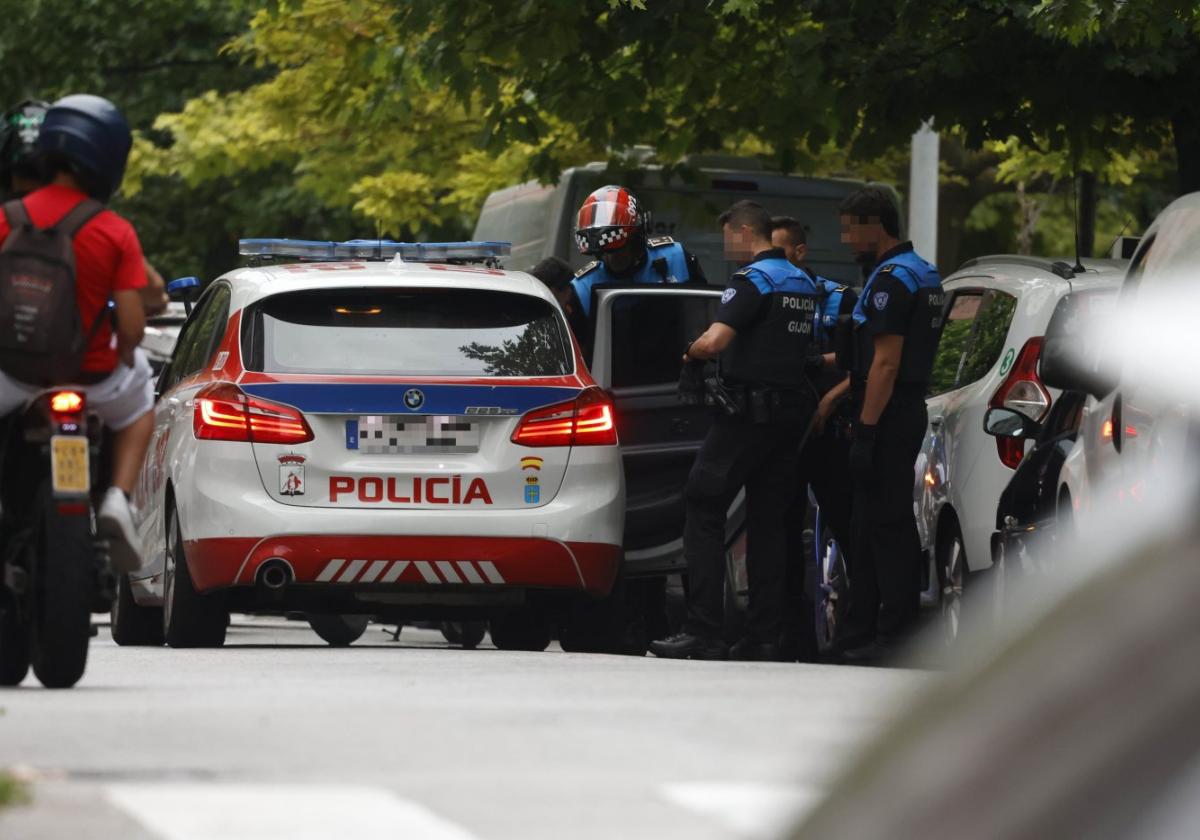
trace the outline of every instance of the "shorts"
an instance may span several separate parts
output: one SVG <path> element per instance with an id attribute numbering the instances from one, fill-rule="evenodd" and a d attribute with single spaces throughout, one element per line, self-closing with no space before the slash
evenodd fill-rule
<path id="1" fill-rule="evenodd" d="M 119 432 L 153 409 L 154 399 L 152 372 L 145 353 L 139 347 L 134 354 L 134 366 L 129 368 L 121 361 L 111 375 L 97 383 L 80 387 L 85 392 L 89 411 L 95 412 L 110 429 Z M 0 370 L 0 416 L 6 416 L 24 405 L 34 396 L 49 389 L 18 382 Z"/>

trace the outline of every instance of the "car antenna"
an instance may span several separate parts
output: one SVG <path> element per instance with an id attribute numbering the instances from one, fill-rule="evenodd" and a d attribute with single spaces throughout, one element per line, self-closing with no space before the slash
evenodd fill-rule
<path id="1" fill-rule="evenodd" d="M 1133 216 L 1129 216 L 1126 221 L 1123 227 L 1115 237 L 1105 253 L 1111 254 L 1113 249 L 1117 243 L 1129 229 L 1134 220 Z"/>
<path id="2" fill-rule="evenodd" d="M 1075 262 L 1072 270 L 1078 275 L 1084 273 L 1086 270 L 1081 262 L 1080 253 L 1080 218 L 1078 202 L 1078 173 L 1077 169 L 1073 167 L 1074 230 Z"/>

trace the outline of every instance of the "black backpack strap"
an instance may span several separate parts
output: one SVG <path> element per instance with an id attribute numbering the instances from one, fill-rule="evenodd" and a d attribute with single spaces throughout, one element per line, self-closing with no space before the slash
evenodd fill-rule
<path id="1" fill-rule="evenodd" d="M 53 227 L 72 240 L 84 225 L 104 209 L 104 205 L 90 198 L 86 198 L 70 211 Z"/>
<path id="2" fill-rule="evenodd" d="M 6 250 L 10 242 L 14 241 L 13 234 L 17 228 L 31 224 L 22 200 L 14 199 L 2 205 L 2 210 L 9 226 L 9 233 L 4 242 L 0 247 L 0 251 Z"/>

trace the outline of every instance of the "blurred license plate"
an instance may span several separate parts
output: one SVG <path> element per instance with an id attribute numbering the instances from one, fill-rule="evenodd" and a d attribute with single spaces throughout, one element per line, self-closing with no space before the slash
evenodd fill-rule
<path id="1" fill-rule="evenodd" d="M 89 457 L 88 438 L 81 436 L 51 436 L 51 447 L 52 489 L 55 494 L 86 495 L 90 490 L 89 471 Z"/>
<path id="2" fill-rule="evenodd" d="M 458 416 L 432 415 L 366 415 L 346 421 L 346 448 L 369 454 L 456 453 L 475 453 L 479 451 L 481 427 L 480 421 L 474 421 Z"/>

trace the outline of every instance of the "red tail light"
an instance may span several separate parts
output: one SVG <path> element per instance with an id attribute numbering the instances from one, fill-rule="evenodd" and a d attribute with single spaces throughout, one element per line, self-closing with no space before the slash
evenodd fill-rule
<path id="1" fill-rule="evenodd" d="M 989 402 L 989 407 L 1004 407 L 1018 412 L 1038 422 L 1044 418 L 1050 407 L 1051 397 L 1038 376 L 1037 369 L 1043 338 L 1039 336 L 1030 338 L 1021 349 L 1007 377 Z M 996 441 L 1000 460 L 1010 468 L 1015 469 L 1023 458 L 1025 443 L 1023 439 L 998 437 Z"/>
<path id="2" fill-rule="evenodd" d="M 80 424 L 85 414 L 86 398 L 81 392 L 65 390 L 51 393 L 49 397 L 49 408 L 52 422 L 59 425 L 68 424 Z"/>
<path id="3" fill-rule="evenodd" d="M 303 415 L 295 408 L 247 395 L 234 385 L 227 383 L 217 383 L 203 389 L 195 396 L 193 425 L 195 437 L 199 439 L 281 444 L 296 444 L 312 440 L 314 436 Z"/>
<path id="4" fill-rule="evenodd" d="M 604 392 L 597 388 L 588 388 L 576 400 L 558 404 L 530 412 L 523 417 L 511 438 L 514 443 L 534 447 L 598 445 L 614 445 L 618 442 L 612 402 Z"/>

